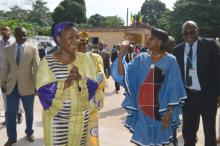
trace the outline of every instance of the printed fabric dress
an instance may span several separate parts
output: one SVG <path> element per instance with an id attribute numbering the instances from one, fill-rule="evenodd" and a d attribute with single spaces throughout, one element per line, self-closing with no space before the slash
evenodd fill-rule
<path id="1" fill-rule="evenodd" d="M 125 126 L 133 133 L 131 141 L 136 144 L 142 146 L 160 146 L 165 144 L 169 144 L 173 136 L 173 129 L 178 127 L 180 123 L 179 115 L 181 114 L 181 108 L 184 103 L 184 99 L 186 99 L 186 94 L 184 86 L 182 82 L 181 74 L 175 57 L 171 54 L 167 54 L 156 63 L 154 64 L 151 59 L 148 53 L 142 53 L 128 63 L 123 59 L 123 63 L 125 68 L 125 74 L 124 79 L 125 85 L 126 97 L 122 104 L 122 105 L 128 112 L 127 121 L 126 119 Z M 166 111 L 169 105 L 173 105 L 174 107 L 172 114 L 171 122 L 168 128 L 163 128 L 161 120 Z"/>
<path id="2" fill-rule="evenodd" d="M 91 57 L 91 59 L 96 68 L 96 75 L 97 73 L 99 77 L 101 77 L 102 82 L 103 83 L 99 84 L 99 86 L 96 92 L 96 102 L 97 100 L 96 104 L 97 102 L 96 106 L 98 110 L 102 109 L 104 105 L 104 93 L 103 89 L 106 87 L 107 81 L 105 76 L 104 69 L 103 61 L 102 57 L 98 54 L 90 52 L 85 53 L 88 54 L 89 57 Z"/>
<path id="3" fill-rule="evenodd" d="M 40 101 L 43 107 L 43 118 L 44 136 L 45 146 L 99 146 L 98 135 L 98 123 L 95 94 L 97 89 L 99 85 L 102 81 L 101 77 L 98 77 L 95 72 L 93 63 L 88 55 L 81 53 L 76 53 L 76 60 L 71 64 L 67 65 L 63 64 L 52 55 L 46 56 L 40 63 L 37 75 L 37 90 Z M 72 86 L 64 90 L 64 83 L 67 78 L 72 67 L 72 64 L 77 66 L 83 79 L 78 82 L 75 81 Z"/>

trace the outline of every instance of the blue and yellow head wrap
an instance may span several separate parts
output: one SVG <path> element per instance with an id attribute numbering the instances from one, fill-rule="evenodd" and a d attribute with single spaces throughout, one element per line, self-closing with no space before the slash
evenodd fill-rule
<path id="1" fill-rule="evenodd" d="M 51 29 L 52 35 L 52 36 L 55 42 L 57 43 L 56 38 L 56 37 L 60 35 L 60 34 L 65 28 L 70 26 L 74 26 L 72 22 L 64 21 L 66 22 L 62 22 L 56 23 L 52 26 L 52 31 Z"/>

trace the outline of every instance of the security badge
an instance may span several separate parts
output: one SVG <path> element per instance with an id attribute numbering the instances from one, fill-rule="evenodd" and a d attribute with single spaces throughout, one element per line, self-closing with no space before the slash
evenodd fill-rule
<path id="1" fill-rule="evenodd" d="M 191 77 L 196 75 L 196 69 L 189 69 L 189 76 L 191 76 Z"/>
<path id="2" fill-rule="evenodd" d="M 153 69 L 155 68 L 155 65 L 153 64 L 151 64 L 150 68 Z"/>

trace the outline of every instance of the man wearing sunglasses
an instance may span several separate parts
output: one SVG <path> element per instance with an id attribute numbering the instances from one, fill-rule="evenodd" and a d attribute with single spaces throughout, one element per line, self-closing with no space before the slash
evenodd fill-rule
<path id="1" fill-rule="evenodd" d="M 182 27 L 182 32 L 183 38 L 185 42 L 181 43 L 181 44 L 174 48 L 173 52 L 176 57 L 180 67 L 183 81 L 184 81 L 187 94 L 188 98 L 185 102 L 183 109 L 183 127 L 182 131 L 184 140 L 184 146 L 195 146 L 197 139 L 197 132 L 199 128 L 200 116 L 202 117 L 205 137 L 205 146 L 216 146 L 216 139 L 215 124 L 217 108 L 217 102 L 220 97 L 220 49 L 215 40 L 204 38 L 199 36 L 197 24 L 193 21 L 186 21 Z"/>

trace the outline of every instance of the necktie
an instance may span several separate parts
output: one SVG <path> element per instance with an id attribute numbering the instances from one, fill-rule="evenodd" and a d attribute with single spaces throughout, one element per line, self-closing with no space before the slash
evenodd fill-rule
<path id="1" fill-rule="evenodd" d="M 7 41 L 4 41 L 3 44 L 3 46 L 6 46 L 7 45 Z"/>
<path id="2" fill-rule="evenodd" d="M 19 66 L 20 60 L 20 53 L 21 45 L 18 45 L 16 58 L 16 62 Z"/>
<path id="3" fill-rule="evenodd" d="M 186 86 L 189 87 L 192 85 L 192 76 L 190 74 L 190 69 L 192 69 L 192 45 L 194 44 L 190 44 L 189 47 L 190 47 L 189 50 L 187 57 L 186 72 Z"/>
<path id="4" fill-rule="evenodd" d="M 131 61 L 132 57 L 131 58 L 131 54 L 129 54 L 129 61 Z"/>

